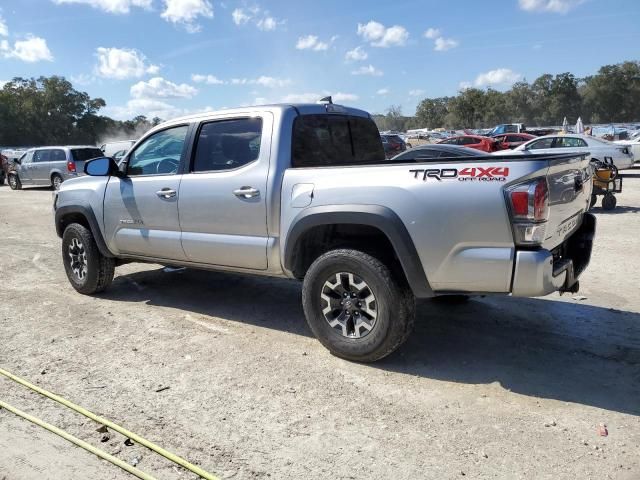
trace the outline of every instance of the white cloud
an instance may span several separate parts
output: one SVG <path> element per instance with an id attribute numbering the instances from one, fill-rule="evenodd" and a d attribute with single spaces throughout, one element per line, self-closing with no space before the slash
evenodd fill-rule
<path id="1" fill-rule="evenodd" d="M 53 2 L 60 5 L 63 4 L 84 4 L 92 7 L 97 8 L 109 13 L 120 14 L 126 14 L 130 12 L 131 7 L 139 7 L 147 9 L 151 8 L 152 0 L 53 0 Z"/>
<path id="2" fill-rule="evenodd" d="M 428 28 L 424 33 L 424 37 L 430 39 L 434 39 L 440 36 L 441 32 L 439 29 L 433 28 Z"/>
<path id="3" fill-rule="evenodd" d="M 233 85 L 258 85 L 269 88 L 283 87 L 291 84 L 291 79 L 284 79 L 273 77 L 263 75 L 255 79 L 241 78 L 232 78 L 230 82 Z"/>
<path id="4" fill-rule="evenodd" d="M 258 29 L 265 31 L 271 31 L 275 30 L 277 26 L 277 21 L 272 17 L 268 16 L 264 18 L 259 20 L 258 21 L 256 25 L 257 25 Z"/>
<path id="5" fill-rule="evenodd" d="M 215 85 L 224 84 L 225 82 L 213 75 L 192 74 L 191 77 L 192 81 L 199 83 L 205 83 L 209 85 Z"/>
<path id="6" fill-rule="evenodd" d="M 83 74 L 76 75 L 70 75 L 69 79 L 70 79 L 71 83 L 75 85 L 85 86 L 90 85 L 95 81 L 95 77 L 92 75 L 84 74 Z"/>
<path id="7" fill-rule="evenodd" d="M 421 89 L 414 89 L 409 91 L 409 95 L 412 96 L 421 96 L 425 94 L 425 91 Z"/>
<path id="8" fill-rule="evenodd" d="M 131 78 L 138 78 L 146 74 L 157 74 L 159 70 L 158 66 L 148 64 L 146 57 L 141 53 L 132 49 L 123 49 L 99 47 L 96 51 L 96 55 L 98 59 L 98 64 L 95 69 L 97 75 L 108 78 L 122 79 Z"/>
<path id="9" fill-rule="evenodd" d="M 384 88 L 377 90 L 376 94 L 379 95 L 384 96 L 390 93 L 390 90 L 387 88 Z"/>
<path id="10" fill-rule="evenodd" d="M 141 81 L 133 85 L 130 90 L 131 97 L 135 99 L 150 98 L 158 99 L 181 98 L 185 98 L 189 99 L 194 97 L 198 92 L 196 88 L 185 83 L 177 84 L 169 81 L 161 77 L 155 77 L 146 82 Z"/>
<path id="11" fill-rule="evenodd" d="M 313 35 L 307 35 L 307 36 L 299 38 L 296 44 L 296 49 L 303 50 L 325 51 L 329 48 L 329 44 L 325 42 L 320 41 L 317 36 Z"/>
<path id="12" fill-rule="evenodd" d="M 191 33 L 197 32 L 201 30 L 201 26 L 196 23 L 199 17 L 210 18 L 214 17 L 213 5 L 207 0 L 164 0 L 165 8 L 161 15 L 166 21 L 176 24 L 180 24 L 184 25 L 187 31 Z"/>
<path id="13" fill-rule="evenodd" d="M 242 25 L 248 22 L 251 18 L 251 16 L 242 9 L 240 8 L 236 8 L 232 13 L 232 18 L 233 20 L 236 25 Z"/>
<path id="14" fill-rule="evenodd" d="M 8 36 L 9 32 L 8 27 L 2 15 L 0 15 L 0 36 L 4 36 L 4 37 Z"/>
<path id="15" fill-rule="evenodd" d="M 565 14 L 583 2 L 585 0 L 519 0 L 519 5 L 522 10 L 533 12 L 549 12 Z"/>
<path id="16" fill-rule="evenodd" d="M 383 72 L 375 68 L 373 65 L 369 64 L 368 66 L 363 66 L 351 72 L 352 75 L 359 75 L 378 76 L 382 76 Z"/>
<path id="17" fill-rule="evenodd" d="M 459 83 L 459 89 L 461 90 L 465 90 L 472 87 L 472 83 L 467 81 L 463 81 Z"/>
<path id="18" fill-rule="evenodd" d="M 269 11 L 263 9 L 257 5 L 249 8 L 236 8 L 231 14 L 234 23 L 239 26 L 244 25 L 250 22 L 254 24 L 259 30 L 266 31 L 272 31 L 276 30 L 278 26 L 284 24 L 285 20 L 279 20 L 270 15 Z"/>
<path id="19" fill-rule="evenodd" d="M 355 48 L 346 52 L 345 56 L 345 60 L 350 61 L 363 61 L 367 59 L 368 55 L 366 51 L 361 47 L 359 46 Z"/>
<path id="20" fill-rule="evenodd" d="M 474 81 L 474 85 L 477 87 L 498 87 L 500 86 L 507 87 L 512 85 L 524 77 L 520 74 L 515 72 L 507 68 L 500 68 L 479 74 Z"/>
<path id="21" fill-rule="evenodd" d="M 11 48 L 9 42 L 5 40 L 0 41 L 0 55 L 5 58 L 15 58 L 30 63 L 34 63 L 40 61 L 53 61 L 53 56 L 47 45 L 46 40 L 39 37 L 30 36 L 25 39 L 15 41 L 13 48 Z"/>
<path id="22" fill-rule="evenodd" d="M 459 42 L 455 40 L 442 37 L 435 38 L 434 51 L 446 51 L 454 48 L 458 46 Z"/>
<path id="23" fill-rule="evenodd" d="M 372 46 L 377 47 L 382 47 L 401 46 L 405 45 L 409 35 L 408 31 L 404 27 L 397 25 L 388 28 L 378 22 L 370 21 L 366 24 L 358 24 L 357 33 L 365 40 L 371 43 Z"/>
<path id="24" fill-rule="evenodd" d="M 332 100 L 339 103 L 354 102 L 358 100 L 359 96 L 355 94 L 338 92 L 332 95 Z"/>
<path id="25" fill-rule="evenodd" d="M 143 98 L 141 99 L 130 99 L 124 106 L 106 107 L 104 113 L 113 118 L 123 120 L 130 119 L 139 115 L 144 115 L 148 118 L 158 117 L 164 120 L 170 120 L 170 119 L 186 115 L 208 112 L 215 110 L 211 106 L 195 109 L 180 108 L 163 101 L 154 99 Z"/>

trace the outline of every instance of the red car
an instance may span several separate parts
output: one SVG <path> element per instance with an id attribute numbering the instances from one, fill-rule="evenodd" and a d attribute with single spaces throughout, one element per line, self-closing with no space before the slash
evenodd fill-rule
<path id="1" fill-rule="evenodd" d="M 493 136 L 492 138 L 496 140 L 500 143 L 500 149 L 513 149 L 537 136 L 525 133 L 507 133 Z"/>
<path id="2" fill-rule="evenodd" d="M 448 138 L 439 142 L 439 144 L 458 145 L 483 151 L 490 153 L 501 149 L 500 144 L 496 139 L 477 135 L 462 135 Z"/>

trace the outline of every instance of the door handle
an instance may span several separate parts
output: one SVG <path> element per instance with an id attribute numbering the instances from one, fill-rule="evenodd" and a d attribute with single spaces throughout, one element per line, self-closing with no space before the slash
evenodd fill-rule
<path id="1" fill-rule="evenodd" d="M 157 197 L 168 199 L 169 198 L 175 197 L 177 194 L 176 190 L 175 190 L 168 188 L 164 188 L 156 192 Z"/>
<path id="2" fill-rule="evenodd" d="M 247 199 L 259 196 L 260 195 L 260 191 L 256 188 L 247 186 L 244 186 L 239 189 L 234 190 L 232 193 L 238 197 L 241 197 Z"/>

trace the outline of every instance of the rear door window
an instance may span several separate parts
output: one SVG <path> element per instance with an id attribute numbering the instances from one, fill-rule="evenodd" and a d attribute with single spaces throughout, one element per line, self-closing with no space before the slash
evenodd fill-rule
<path id="1" fill-rule="evenodd" d="M 324 114 L 298 116 L 294 122 L 292 148 L 292 167 L 314 167 L 381 163 L 385 161 L 385 156 L 379 132 L 374 122 L 368 118 L 344 115 Z"/>
<path id="2" fill-rule="evenodd" d="M 553 138 L 546 138 L 535 141 L 529 144 L 528 147 L 529 150 L 544 149 L 552 148 L 553 141 L 556 139 L 552 137 Z"/>
<path id="3" fill-rule="evenodd" d="M 559 137 L 556 141 L 554 147 L 559 148 L 568 148 L 587 147 L 586 143 L 583 139 L 574 137 Z"/>
<path id="4" fill-rule="evenodd" d="M 64 150 L 58 149 L 52 149 L 50 155 L 50 161 L 66 161 L 66 155 Z"/>
<path id="5" fill-rule="evenodd" d="M 205 124 L 201 127 L 197 142 L 195 155 L 191 172 L 204 172 L 228 170 L 244 166 L 258 159 L 260 152 L 260 146 L 262 135 L 262 118 L 242 118 L 216 121 Z"/>
<path id="6" fill-rule="evenodd" d="M 458 144 L 461 145 L 474 145 L 479 143 L 481 142 L 477 139 L 472 137 L 462 137 L 458 140 L 460 140 Z"/>

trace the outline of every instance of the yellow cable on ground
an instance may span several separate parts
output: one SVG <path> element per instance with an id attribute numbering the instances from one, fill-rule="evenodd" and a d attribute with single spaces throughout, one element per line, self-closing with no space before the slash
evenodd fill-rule
<path id="1" fill-rule="evenodd" d="M 0 407 L 5 409 L 35 424 L 44 428 L 78 446 L 119 467 L 143 480 L 155 480 L 154 477 L 109 454 L 78 438 L 44 421 L 30 415 L 0 400 Z"/>
<path id="2" fill-rule="evenodd" d="M 10 379 L 36 392 L 61 404 L 113 430 L 146 447 L 173 462 L 185 468 L 207 480 L 219 480 L 218 477 L 211 474 L 157 445 L 134 433 L 127 430 L 122 427 L 79 406 L 53 393 L 47 391 L 1 368 L 0 373 Z"/>

